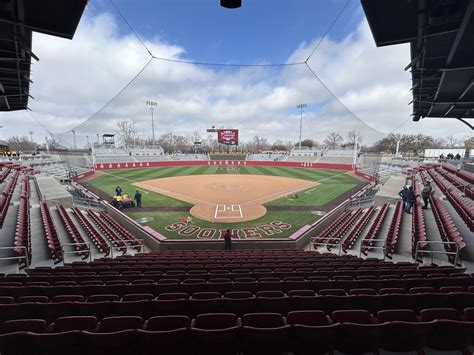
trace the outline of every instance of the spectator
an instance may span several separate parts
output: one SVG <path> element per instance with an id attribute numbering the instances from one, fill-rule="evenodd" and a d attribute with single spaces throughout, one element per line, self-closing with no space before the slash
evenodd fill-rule
<path id="1" fill-rule="evenodd" d="M 429 201 L 429 197 L 432 191 L 432 187 L 430 181 L 427 181 L 426 186 L 422 189 L 421 194 L 424 204 L 423 209 L 427 209 L 428 207 Z"/>
<path id="2" fill-rule="evenodd" d="M 461 156 L 458 152 L 455 157 L 455 160 L 460 160 L 461 158 Z"/>
<path id="3" fill-rule="evenodd" d="M 405 212 L 411 214 L 411 210 L 414 203 L 416 197 L 413 190 L 412 186 L 410 186 L 407 191 L 406 194 L 406 203 Z"/>
<path id="4" fill-rule="evenodd" d="M 122 190 L 120 186 L 117 186 L 115 190 L 116 194 L 116 196 L 118 196 L 122 194 Z"/>
<path id="5" fill-rule="evenodd" d="M 402 190 L 399 192 L 399 196 L 401 197 L 403 202 L 404 208 L 406 207 L 407 197 L 408 187 L 406 186 L 404 186 Z"/>
<path id="6" fill-rule="evenodd" d="M 139 208 L 141 208 L 141 201 L 142 195 L 140 191 L 138 190 L 136 190 L 136 192 L 134 196 L 134 200 L 136 201 L 136 206 Z"/>
<path id="7" fill-rule="evenodd" d="M 226 251 L 228 249 L 231 250 L 232 242 L 232 235 L 230 229 L 227 229 L 225 233 L 224 234 L 224 247 Z"/>

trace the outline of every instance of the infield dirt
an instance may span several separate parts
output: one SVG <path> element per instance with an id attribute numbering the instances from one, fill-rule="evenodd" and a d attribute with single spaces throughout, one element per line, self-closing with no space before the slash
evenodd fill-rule
<path id="1" fill-rule="evenodd" d="M 133 183 L 135 186 L 193 204 L 190 213 L 197 218 L 211 222 L 232 223 L 250 221 L 261 217 L 266 214 L 266 209 L 263 204 L 281 197 L 296 193 L 320 185 L 315 181 L 275 176 L 255 175 L 217 174 L 215 175 L 202 175 L 180 176 L 149 180 Z"/>

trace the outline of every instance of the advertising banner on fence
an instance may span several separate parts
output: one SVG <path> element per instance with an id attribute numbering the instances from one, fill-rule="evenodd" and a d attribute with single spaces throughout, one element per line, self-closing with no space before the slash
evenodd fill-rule
<path id="1" fill-rule="evenodd" d="M 219 129 L 218 132 L 218 142 L 222 144 L 231 145 L 238 145 L 238 130 L 236 129 Z"/>

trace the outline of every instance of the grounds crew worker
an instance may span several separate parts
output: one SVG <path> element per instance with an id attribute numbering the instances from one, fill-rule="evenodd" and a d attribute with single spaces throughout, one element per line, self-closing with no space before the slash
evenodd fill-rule
<path id="1" fill-rule="evenodd" d="M 134 198 L 136 202 L 136 206 L 139 208 L 141 208 L 141 201 L 142 195 L 140 191 L 138 190 L 136 190 L 136 194 L 135 192 Z"/>

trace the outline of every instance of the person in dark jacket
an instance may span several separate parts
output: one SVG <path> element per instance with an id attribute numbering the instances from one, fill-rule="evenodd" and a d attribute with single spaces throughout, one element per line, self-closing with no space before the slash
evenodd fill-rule
<path id="1" fill-rule="evenodd" d="M 399 196 L 402 198 L 404 207 L 406 206 L 406 201 L 407 201 L 406 197 L 408 190 L 407 186 L 404 186 L 402 190 L 399 192 Z"/>
<path id="2" fill-rule="evenodd" d="M 432 187 L 430 181 L 427 181 L 426 186 L 422 189 L 421 194 L 424 204 L 423 209 L 427 209 L 429 204 L 429 197 L 432 191 Z"/>
<path id="3" fill-rule="evenodd" d="M 224 234 L 224 247 L 226 251 L 228 249 L 231 250 L 232 244 L 232 235 L 230 229 L 227 229 L 225 233 Z"/>
<path id="4" fill-rule="evenodd" d="M 139 208 L 141 208 L 141 201 L 142 195 L 140 191 L 138 190 L 136 190 L 136 194 L 135 192 L 134 198 L 136 202 L 136 206 Z"/>
<path id="5" fill-rule="evenodd" d="M 116 196 L 120 196 L 122 194 L 122 190 L 120 186 L 117 186 L 115 190 L 116 194 Z"/>
<path id="6" fill-rule="evenodd" d="M 407 191 L 405 197 L 406 195 L 406 203 L 405 212 L 411 214 L 411 210 L 414 203 L 416 197 L 413 190 L 412 186 L 410 186 Z"/>

